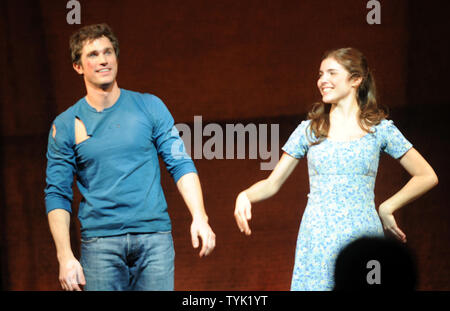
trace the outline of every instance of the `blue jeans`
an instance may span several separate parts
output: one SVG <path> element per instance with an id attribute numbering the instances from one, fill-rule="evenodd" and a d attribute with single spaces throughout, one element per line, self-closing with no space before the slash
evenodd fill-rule
<path id="1" fill-rule="evenodd" d="M 159 233 L 130 234 L 108 237 L 99 237 L 86 239 L 82 239 L 81 248 L 81 262 L 86 280 L 86 284 L 83 290 L 98 290 L 102 291 L 125 290 L 147 290 L 170 291 L 174 289 L 174 256 L 175 256 L 171 232 L 157 232 Z"/>

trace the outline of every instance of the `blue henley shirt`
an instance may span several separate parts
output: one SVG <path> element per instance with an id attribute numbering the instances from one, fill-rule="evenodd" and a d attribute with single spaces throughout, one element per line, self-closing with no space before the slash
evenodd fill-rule
<path id="1" fill-rule="evenodd" d="M 187 154 L 182 141 L 174 125 L 174 120 L 163 102 L 155 96 L 121 89 L 120 97 L 113 106 L 98 112 L 83 98 L 57 117 L 53 124 L 57 130 L 54 138 L 50 130 L 48 142 L 45 199 L 47 213 L 55 209 L 62 209 L 72 212 L 71 206 L 73 198 L 72 185 L 76 174 L 77 185 L 82 197 L 78 213 L 81 226 L 81 234 L 83 238 L 120 235 L 127 233 L 145 233 L 171 230 L 171 224 L 167 209 L 167 205 L 161 185 L 158 155 L 160 155 L 175 182 L 185 174 L 196 171 L 194 164 Z M 83 122 L 89 138 L 78 144 L 75 143 L 75 117 Z"/>

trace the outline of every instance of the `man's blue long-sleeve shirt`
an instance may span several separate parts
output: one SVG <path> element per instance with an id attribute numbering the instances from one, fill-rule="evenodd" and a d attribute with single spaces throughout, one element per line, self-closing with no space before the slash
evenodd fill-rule
<path id="1" fill-rule="evenodd" d="M 58 116 L 53 123 L 56 132 L 50 131 L 48 143 L 45 200 L 47 213 L 55 209 L 64 209 L 70 212 L 73 196 L 72 187 L 75 174 L 77 178 L 77 185 L 82 197 L 78 213 L 83 238 L 117 235 L 127 233 L 139 233 L 165 231 L 171 230 L 171 224 L 167 209 L 167 205 L 160 182 L 159 153 L 175 182 L 185 174 L 196 171 L 194 164 L 185 151 L 184 145 L 176 130 L 172 116 L 162 101 L 154 95 L 139 93 L 121 89 L 120 97 L 114 105 L 100 112 L 91 107 L 84 98 Z M 75 143 L 75 117 L 84 123 L 89 138 L 78 144 Z"/>

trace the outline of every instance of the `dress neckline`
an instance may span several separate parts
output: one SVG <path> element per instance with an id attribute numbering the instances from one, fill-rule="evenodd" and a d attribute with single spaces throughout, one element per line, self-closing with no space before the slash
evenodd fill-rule
<path id="1" fill-rule="evenodd" d="M 324 139 L 330 142 L 337 143 L 348 143 L 357 142 L 361 140 L 373 132 L 369 132 L 358 138 L 349 140 L 337 140 L 326 138 Z"/>

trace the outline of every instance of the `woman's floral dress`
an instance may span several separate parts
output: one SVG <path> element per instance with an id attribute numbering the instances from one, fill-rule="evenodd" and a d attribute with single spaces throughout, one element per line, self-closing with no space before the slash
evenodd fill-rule
<path id="1" fill-rule="evenodd" d="M 327 139 L 316 145 L 310 145 L 314 138 L 309 125 L 311 121 L 307 120 L 302 122 L 291 135 L 289 139 L 282 149 L 290 155 L 296 158 L 307 156 L 310 190 L 308 201 L 301 223 L 297 241 L 294 267 L 291 286 L 291 290 L 310 290 L 315 291 L 332 290 L 334 285 L 333 278 L 335 261 L 341 249 L 354 240 L 363 236 L 383 236 L 383 228 L 374 204 L 374 189 L 380 154 L 382 150 L 397 159 L 406 153 L 412 145 L 401 133 L 391 120 L 382 120 L 380 124 L 373 127 L 371 132 L 359 139 L 348 141 L 335 141 Z"/>

